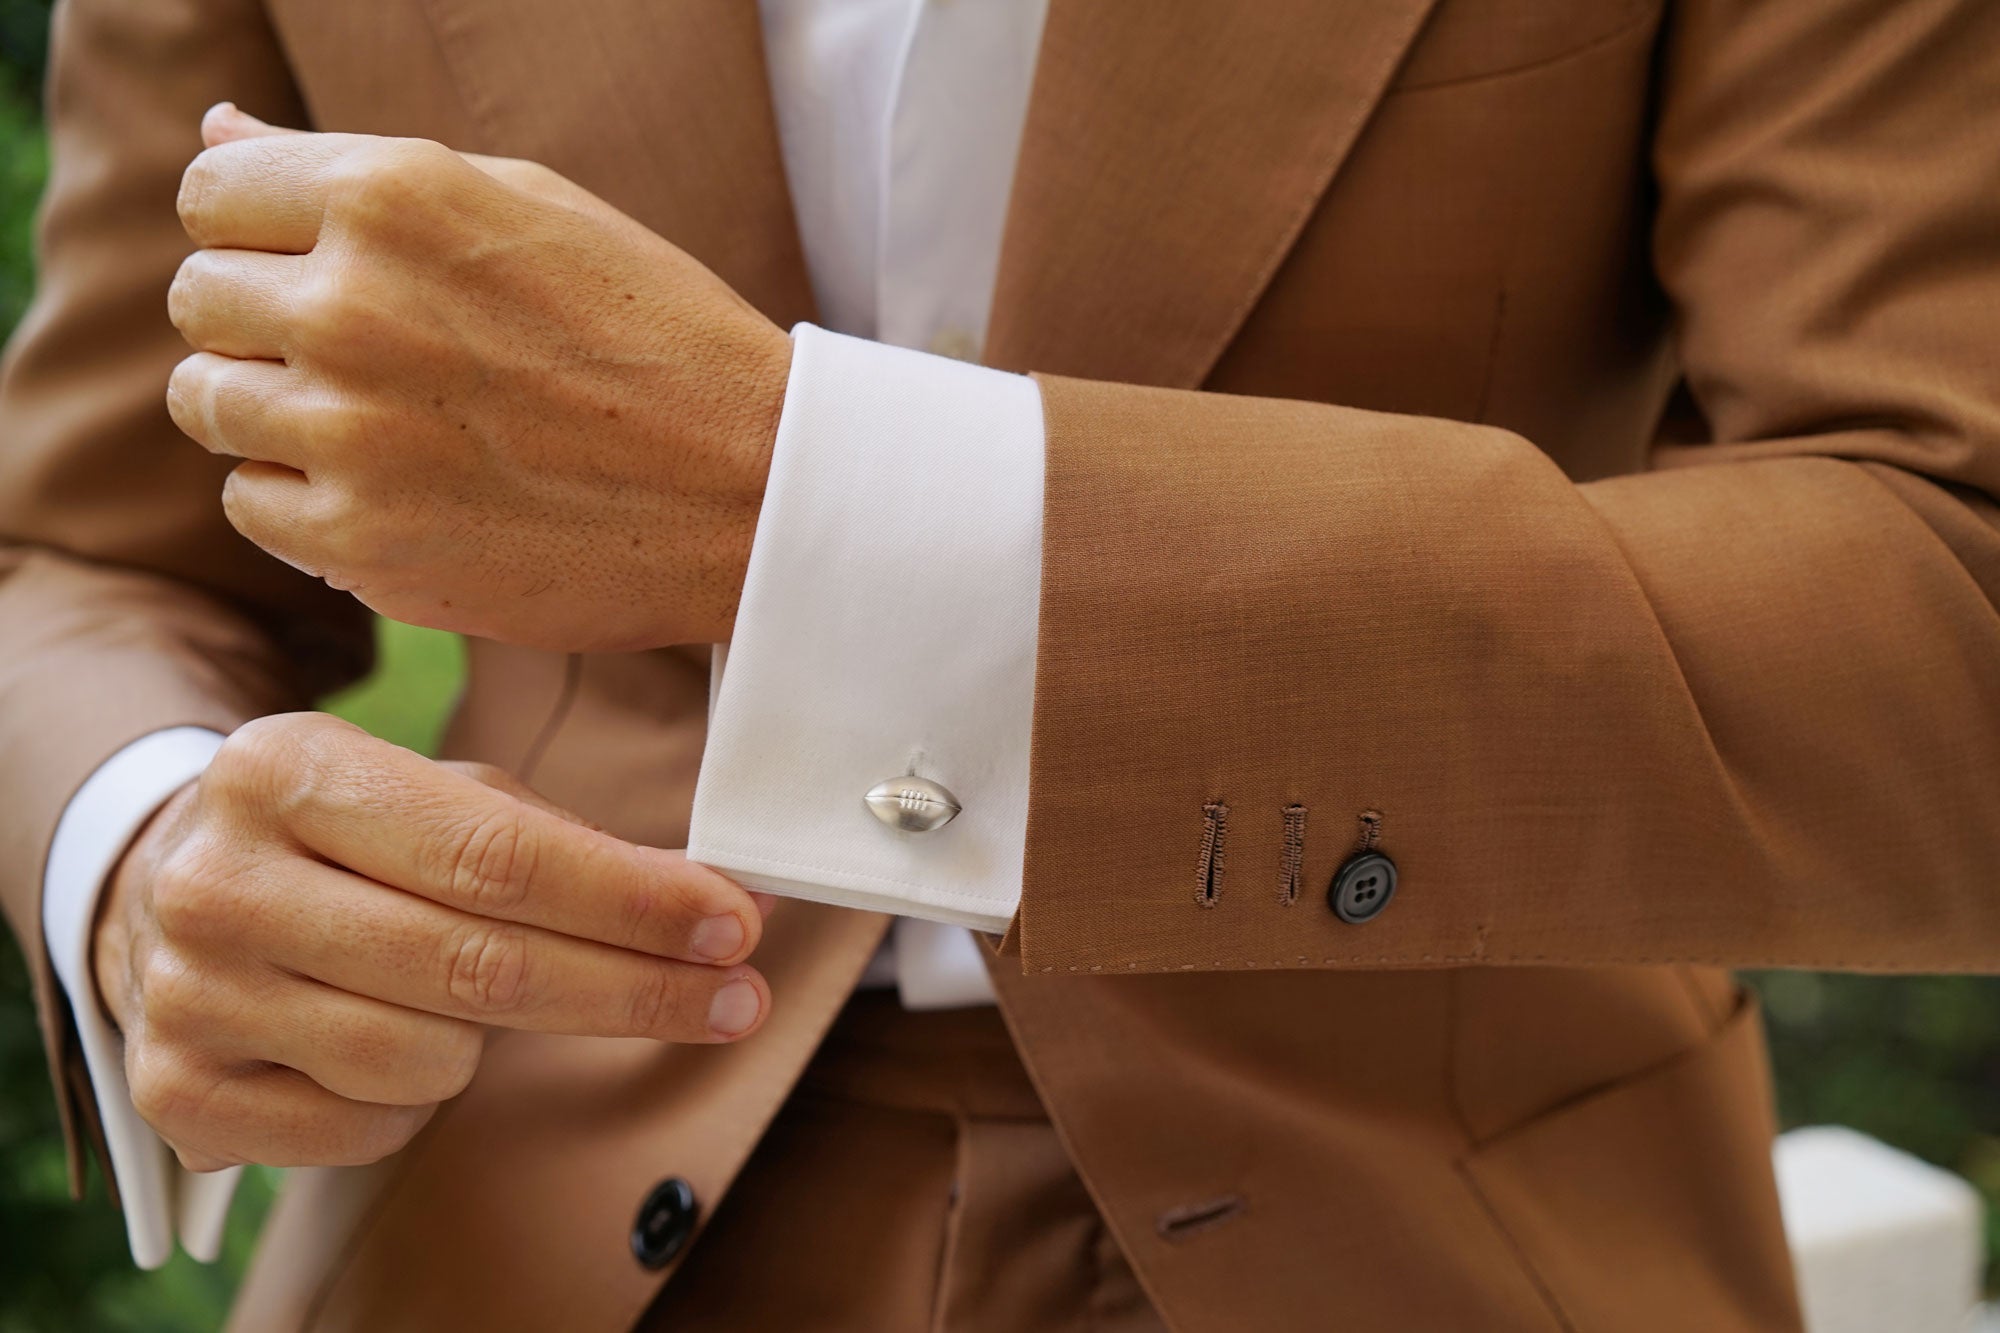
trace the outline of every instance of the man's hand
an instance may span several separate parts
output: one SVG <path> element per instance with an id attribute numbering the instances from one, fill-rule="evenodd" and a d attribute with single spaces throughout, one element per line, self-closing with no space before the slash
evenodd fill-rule
<path id="1" fill-rule="evenodd" d="M 231 473 L 222 498 L 227 516 L 250 540 L 395 619 L 554 650 L 630 650 L 727 639 L 734 620 L 789 369 L 790 339 L 690 257 L 584 190 L 533 164 L 463 157 L 432 142 L 351 135 L 280 133 L 225 105 L 204 120 L 205 150 L 188 168 L 179 198 L 183 225 L 198 246 L 171 286 L 170 316 L 197 352 L 174 371 L 167 395 L 174 421 L 211 452 L 247 459 Z"/>
<path id="2" fill-rule="evenodd" d="M 373 1161 L 399 1148 L 474 1075 L 486 1026 L 685 1042 L 731 1041 L 755 1029 L 770 1006 L 765 981 L 744 965 L 762 930 L 758 903 L 732 882 L 676 853 L 630 845 L 565 816 L 497 770 L 439 765 L 323 714 L 263 718 L 234 732 L 205 773 L 158 813 L 119 864 L 97 929 L 94 968 L 106 1007 L 125 1035 L 129 1085 L 138 1111 L 196 1171 L 240 1163 L 337 1165 Z"/>

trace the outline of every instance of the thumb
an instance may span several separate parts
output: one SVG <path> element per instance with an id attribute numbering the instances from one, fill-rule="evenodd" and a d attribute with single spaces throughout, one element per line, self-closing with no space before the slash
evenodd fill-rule
<path id="1" fill-rule="evenodd" d="M 302 131 L 270 125 L 242 110 L 231 102 L 221 102 L 210 108 L 202 118 L 201 129 L 204 146 L 210 148 L 226 143 L 244 139 L 302 133 Z"/>

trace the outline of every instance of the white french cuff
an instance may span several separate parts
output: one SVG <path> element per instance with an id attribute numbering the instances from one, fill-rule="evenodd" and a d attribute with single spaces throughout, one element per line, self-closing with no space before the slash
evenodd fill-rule
<path id="1" fill-rule="evenodd" d="M 1040 574 L 1044 436 L 1040 392 L 1031 379 L 798 325 L 789 383 L 732 643 L 717 652 L 710 728 L 694 802 L 688 854 L 757 890 L 997 932 L 1005 929 L 1019 901 L 1024 852 Z M 963 809 L 940 828 L 904 832 L 877 818 L 863 798 L 880 782 L 909 775 L 943 786 Z"/>
<path id="2" fill-rule="evenodd" d="M 91 960 L 93 927 L 99 895 L 124 850 L 162 803 L 206 768 L 224 738 L 205 728 L 177 727 L 148 734 L 118 751 L 95 770 L 66 805 L 50 845 L 43 886 L 43 929 L 54 970 L 68 998 L 95 1096 L 135 1264 L 151 1270 L 170 1258 L 176 1233 L 190 1256 L 208 1263 L 219 1255 L 227 1212 L 241 1168 L 200 1175 L 185 1171 L 133 1106 L 124 1074 L 123 1042 L 97 1003 Z"/>

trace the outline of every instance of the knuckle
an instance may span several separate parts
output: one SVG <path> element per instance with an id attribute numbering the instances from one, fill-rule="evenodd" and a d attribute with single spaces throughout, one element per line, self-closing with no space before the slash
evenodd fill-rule
<path id="1" fill-rule="evenodd" d="M 663 1035 L 687 1030 L 688 995 L 673 970 L 665 966 L 648 968 L 643 979 L 631 987 L 627 995 L 627 1017 L 630 1032 L 645 1035 Z"/>
<path id="2" fill-rule="evenodd" d="M 187 431 L 201 423 L 204 405 L 208 400 L 205 370 L 201 354 L 194 354 L 177 363 L 169 377 L 166 397 L 170 413 L 177 424 Z"/>
<path id="3" fill-rule="evenodd" d="M 322 365 L 347 368 L 358 377 L 377 372 L 382 365 L 398 363 L 413 342 L 406 290 L 352 264 L 330 265 L 302 286 L 289 320 L 291 338 L 301 353 Z"/>
<path id="4" fill-rule="evenodd" d="M 443 156 L 456 156 L 430 140 L 385 139 L 348 152 L 332 169 L 327 206 L 348 228 L 362 230 L 384 225 L 408 223 L 430 205 Z"/>
<path id="5" fill-rule="evenodd" d="M 508 926 L 482 923 L 463 927 L 452 934 L 447 943 L 445 964 L 447 987 L 453 999 L 470 1010 L 484 1014 L 509 1014 L 527 1007 L 531 999 L 529 946 L 524 932 Z"/>
<path id="6" fill-rule="evenodd" d="M 353 279 L 328 270 L 324 271 L 302 286 L 296 297 L 291 317 L 293 336 L 301 349 L 312 351 L 345 344 L 367 333 L 369 310 Z"/>
<path id="7" fill-rule="evenodd" d="M 256 412 L 259 404 L 232 365 L 218 364 L 210 353 L 197 353 L 178 364 L 170 376 L 167 397 L 170 416 L 185 433 L 203 445 L 215 448 Z"/>
<path id="8" fill-rule="evenodd" d="M 342 586 L 350 590 L 359 586 L 354 579 L 363 574 L 372 574 L 389 567 L 396 542 L 385 515 L 385 506 L 350 477 L 331 477 L 314 485 L 313 504 L 299 516 L 316 549 L 335 567 L 325 572 L 327 578 L 344 580 Z"/>
<path id="9" fill-rule="evenodd" d="M 682 873 L 645 876 L 647 884 L 666 883 L 666 891 L 639 892 L 629 898 L 630 909 L 647 917 L 637 927 L 644 937 L 686 939 L 697 924 L 710 918 L 733 915 L 742 927 L 744 938 L 737 954 L 747 957 L 760 943 L 763 918 L 742 890 L 722 876 L 683 861 L 676 868 Z M 640 849 L 644 854 L 657 855 L 649 849 Z"/>
<path id="10" fill-rule="evenodd" d="M 334 1088 L 339 1094 L 359 1101 L 392 1106 L 433 1104 L 456 1094 L 463 1086 L 457 1029 L 474 1026 L 438 1017 L 414 1033 L 404 1026 L 374 1021 L 345 1024 L 324 1036 L 345 1080 Z M 454 1031 L 440 1039 L 436 1032 L 447 1025 Z"/>
<path id="11" fill-rule="evenodd" d="M 154 871 L 150 887 L 152 914 L 163 935 L 174 940 L 204 940 L 233 920 L 234 877 L 211 838 L 196 833 L 183 838 L 163 853 Z"/>
<path id="12" fill-rule="evenodd" d="M 221 494 L 221 509 L 225 518 L 236 531 L 253 542 L 268 549 L 271 539 L 270 529 L 264 512 L 244 473 L 242 466 L 238 465 L 225 476 Z"/>
<path id="13" fill-rule="evenodd" d="M 455 1024 L 448 1034 L 428 1045 L 417 1064 L 420 1073 L 412 1100 L 430 1103 L 447 1101 L 465 1090 L 476 1074 L 483 1052 L 483 1041 L 479 1029 L 469 1024 Z"/>
<path id="14" fill-rule="evenodd" d="M 209 1097 L 191 1062 L 157 1042 L 142 1037 L 128 1048 L 127 1061 L 128 1088 L 134 1108 L 146 1122 L 168 1138 L 174 1138 L 173 1128 L 195 1118 Z"/>
<path id="15" fill-rule="evenodd" d="M 342 1137 L 342 1141 L 322 1164 L 332 1166 L 366 1166 L 381 1161 L 404 1148 L 429 1118 L 432 1108 L 424 1106 L 372 1109 L 358 1116 Z"/>
<path id="16" fill-rule="evenodd" d="M 201 231 L 207 219 L 217 180 L 215 160 L 210 149 L 196 156 L 183 173 L 176 200 L 177 212 L 185 229 L 192 238 L 199 240 Z"/>
<path id="17" fill-rule="evenodd" d="M 141 1009 L 148 1027 L 171 1030 L 184 1026 L 184 1020 L 196 1015 L 205 1007 L 208 989 L 195 969 L 166 949 L 153 949 L 138 970 L 137 981 Z"/>
<path id="18" fill-rule="evenodd" d="M 169 286 L 167 300 L 169 320 L 177 330 L 187 334 L 193 316 L 200 270 L 197 262 L 205 252 L 197 251 L 183 260 Z"/>
<path id="19" fill-rule="evenodd" d="M 287 821 L 325 801 L 328 793 L 348 784 L 355 766 L 357 747 L 364 733 L 328 716 L 310 714 L 301 716 L 308 719 L 290 728 L 285 761 L 275 767 L 268 780 L 275 811 Z"/>
<path id="20" fill-rule="evenodd" d="M 535 842 L 514 810 L 503 809 L 485 813 L 470 823 L 456 836 L 449 879 L 456 899 L 470 910 L 486 915 L 502 915 L 518 909 L 529 896 L 535 869 Z"/>
<path id="21" fill-rule="evenodd" d="M 328 784 L 335 782 L 352 766 L 357 739 L 366 735 L 357 728 L 325 713 L 301 712 L 263 717 L 244 724 L 228 737 L 202 777 L 203 786 L 240 820 L 249 811 L 256 820 L 285 819 L 319 798 Z"/>
<path id="22" fill-rule="evenodd" d="M 185 385 L 198 414 L 211 430 L 217 430 L 226 422 L 243 420 L 259 405 L 257 394 L 244 379 L 241 363 L 220 363 L 204 359 L 188 370 Z"/>
<path id="23" fill-rule="evenodd" d="M 293 406 L 293 428 L 312 445 L 316 453 L 329 459 L 345 459 L 368 445 L 375 436 L 370 420 L 372 414 L 363 403 L 343 395 L 330 392 L 319 392 L 302 396 Z"/>
<path id="24" fill-rule="evenodd" d="M 261 790 L 271 776 L 284 770 L 294 758 L 292 715 L 272 715 L 246 722 L 227 737 L 204 772 L 204 782 L 222 794 L 235 794 L 247 788 Z"/>

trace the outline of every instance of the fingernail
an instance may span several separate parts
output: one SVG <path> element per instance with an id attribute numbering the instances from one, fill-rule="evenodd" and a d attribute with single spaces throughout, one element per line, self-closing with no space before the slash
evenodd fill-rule
<path id="1" fill-rule="evenodd" d="M 690 940 L 691 949 L 698 955 L 709 960 L 720 960 L 732 957 L 741 950 L 745 937 L 743 923 L 734 915 L 722 915 L 703 920 L 695 927 Z"/>
<path id="2" fill-rule="evenodd" d="M 713 998 L 709 1015 L 711 1030 L 722 1037 L 733 1037 L 748 1031 L 757 1021 L 761 1007 L 761 997 L 755 984 L 747 979 L 740 978 L 723 986 Z"/>

